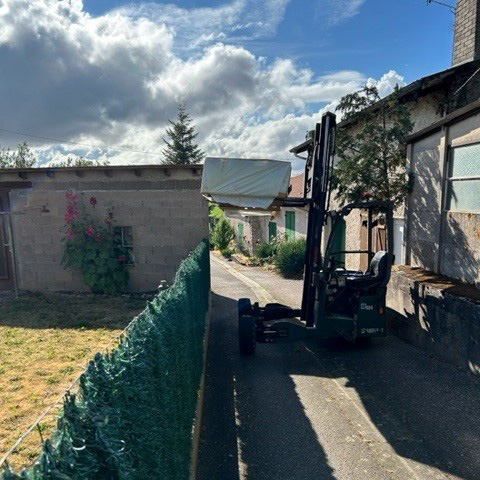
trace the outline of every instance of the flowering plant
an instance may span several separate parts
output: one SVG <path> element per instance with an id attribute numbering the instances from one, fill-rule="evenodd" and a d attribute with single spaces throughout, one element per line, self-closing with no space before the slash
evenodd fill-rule
<path id="1" fill-rule="evenodd" d="M 69 267 L 80 270 L 83 275 L 85 283 L 95 293 L 104 293 L 113 294 L 122 292 L 126 289 L 129 275 L 126 265 L 129 253 L 125 247 L 115 242 L 113 210 L 108 208 L 106 217 L 102 223 L 92 214 L 98 203 L 96 196 L 89 199 L 90 206 L 88 210 L 79 199 L 77 195 L 71 192 L 66 192 L 67 203 L 65 217 L 65 225 L 66 231 L 64 240 L 65 246 L 62 264 L 65 268 Z"/>

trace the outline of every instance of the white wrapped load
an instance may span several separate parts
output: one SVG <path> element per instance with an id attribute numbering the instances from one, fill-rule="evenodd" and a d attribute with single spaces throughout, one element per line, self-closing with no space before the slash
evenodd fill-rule
<path id="1" fill-rule="evenodd" d="M 272 160 L 237 159 L 229 158 L 214 158 L 210 157 L 205 160 L 202 180 L 201 193 L 210 200 L 215 202 L 222 206 L 242 208 L 268 209 L 277 198 L 283 198 L 287 196 L 290 182 L 291 170 L 291 162 Z"/>

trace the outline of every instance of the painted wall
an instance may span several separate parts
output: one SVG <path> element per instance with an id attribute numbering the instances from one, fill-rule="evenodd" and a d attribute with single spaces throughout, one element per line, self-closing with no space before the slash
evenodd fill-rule
<path id="1" fill-rule="evenodd" d="M 478 200 L 479 208 L 475 211 L 460 211 L 446 210 L 447 183 L 444 176 L 449 147 L 457 147 L 480 141 L 480 114 L 472 116 L 414 143 L 412 147 L 412 170 L 415 175 L 414 189 L 410 196 L 407 212 L 407 259 L 410 258 L 411 264 L 467 283 L 480 284 L 480 199 Z"/>

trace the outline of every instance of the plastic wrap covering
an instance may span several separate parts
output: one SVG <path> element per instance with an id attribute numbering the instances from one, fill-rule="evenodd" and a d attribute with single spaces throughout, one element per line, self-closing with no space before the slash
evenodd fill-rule
<path id="1" fill-rule="evenodd" d="M 268 209 L 276 198 L 287 197 L 291 172 L 291 163 L 274 160 L 232 159 L 222 158 L 207 158 L 204 166 L 201 191 L 206 197 L 222 206 L 229 206 L 243 208 L 249 208 Z"/>

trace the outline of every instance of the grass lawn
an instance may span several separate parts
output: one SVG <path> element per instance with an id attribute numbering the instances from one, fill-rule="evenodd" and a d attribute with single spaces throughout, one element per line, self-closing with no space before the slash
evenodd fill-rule
<path id="1" fill-rule="evenodd" d="M 139 298 L 65 295 L 59 294 L 31 294 L 23 294 L 19 299 L 0 304 L 0 458 L 48 406 L 55 402 L 69 384 L 78 376 L 95 353 L 109 346 L 135 315 L 143 310 L 146 301 Z M 16 454 L 9 458 L 9 463 L 16 468 L 31 464 L 40 451 L 40 434 L 35 430 L 19 447 Z M 55 426 L 58 412 L 55 408 L 39 427 L 47 438 Z"/>

